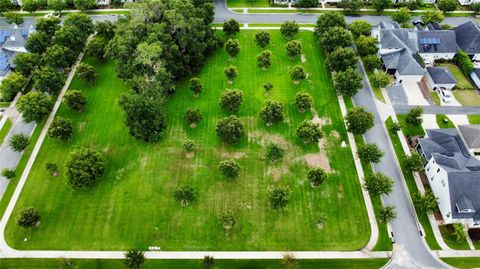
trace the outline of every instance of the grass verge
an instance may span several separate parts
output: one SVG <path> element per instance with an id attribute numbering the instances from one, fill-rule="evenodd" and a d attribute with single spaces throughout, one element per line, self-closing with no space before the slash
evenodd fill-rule
<path id="1" fill-rule="evenodd" d="M 444 114 L 437 114 L 436 117 L 436 121 L 439 127 L 442 128 L 455 128 L 455 126 L 451 120 Z"/>
<path id="2" fill-rule="evenodd" d="M 400 139 L 397 134 L 390 131 L 388 131 L 392 143 L 403 174 L 404 176 L 407 187 L 412 198 L 416 195 L 420 195 L 414 179 L 413 174 L 407 171 L 404 160 L 406 156 L 401 144 Z M 427 214 L 422 212 L 417 208 L 415 208 L 419 221 L 423 228 L 425 232 L 425 239 L 431 250 L 440 250 L 441 248 L 435 238 L 428 218 Z M 393 122 L 390 116 L 385 123 L 388 130 L 392 130 Z"/>
<path id="3" fill-rule="evenodd" d="M 12 126 L 12 123 L 10 119 L 11 118 L 7 118 L 4 124 L 0 130 L 0 145 L 2 145 Z"/>
<path id="4" fill-rule="evenodd" d="M 425 134 L 425 132 L 422 126 L 422 125 L 415 126 L 409 125 L 406 121 L 407 114 L 398 114 L 397 117 L 398 120 L 403 132 L 405 136 L 409 137 L 418 136 L 422 136 L 422 138 Z"/>
<path id="5" fill-rule="evenodd" d="M 480 258 L 478 257 L 469 258 L 465 257 L 461 257 L 463 258 L 442 258 L 443 261 L 450 265 L 460 269 L 471 269 L 480 267 Z"/>

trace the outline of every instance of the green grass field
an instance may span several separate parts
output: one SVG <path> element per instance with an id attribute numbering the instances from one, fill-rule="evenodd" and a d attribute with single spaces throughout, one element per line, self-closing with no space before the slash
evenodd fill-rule
<path id="1" fill-rule="evenodd" d="M 467 117 L 469 121 L 470 124 L 480 124 L 480 115 L 467 115 Z"/>
<path id="2" fill-rule="evenodd" d="M 457 65 L 450 63 L 445 63 L 443 64 L 439 64 L 439 66 L 446 67 L 450 70 L 452 74 L 457 81 L 457 83 L 456 87 L 460 89 L 465 89 L 463 90 L 469 89 L 474 90 L 474 87 L 467 77 L 463 74 L 461 70 Z"/>
<path id="3" fill-rule="evenodd" d="M 356 269 L 377 269 L 386 264 L 387 259 L 329 259 L 327 260 L 302 260 L 298 261 L 298 267 L 304 269 L 339 269 L 343 268 Z M 216 260 L 214 268 L 221 269 L 225 268 L 232 269 L 277 269 L 282 267 L 279 260 Z M 59 268 L 59 262 L 54 259 L 0 259 L 0 264 L 1 268 L 29 269 L 33 268 L 38 269 L 55 269 Z M 201 269 L 205 268 L 200 260 L 148 260 L 142 268 L 143 269 Z M 71 260 L 73 264 L 72 269 L 82 268 L 95 269 L 112 269 L 125 268 L 122 260 L 96 260 Z"/>
<path id="4" fill-rule="evenodd" d="M 467 106 L 480 106 L 480 97 L 476 92 L 475 90 L 457 90 L 453 92 L 453 93 L 455 97 L 462 105 Z"/>
<path id="5" fill-rule="evenodd" d="M 195 99 L 184 81 L 179 84 L 166 109 L 168 126 L 160 142 L 152 144 L 137 141 L 128 134 L 118 102 L 120 95 L 129 91 L 129 85 L 116 78 L 112 61 L 102 64 L 89 60 L 97 69 L 99 76 L 96 87 L 89 87 L 76 77 L 69 88 L 83 90 L 89 102 L 83 115 L 73 112 L 62 105 L 57 115 L 73 119 L 74 135 L 70 145 L 46 138 L 6 229 L 6 239 L 12 247 L 20 249 L 92 249 L 105 250 L 135 248 L 145 249 L 149 246 L 159 246 L 164 250 L 354 250 L 362 248 L 369 239 L 370 231 L 364 204 L 350 149 L 338 147 L 342 140 L 347 140 L 338 102 L 319 46 L 313 32 L 301 32 L 299 37 L 303 43 L 306 61 L 304 65 L 310 77 L 299 85 L 294 85 L 288 75 L 289 67 L 301 61 L 289 61 L 284 50 L 285 41 L 278 31 L 272 31 L 273 64 L 267 72 L 256 67 L 256 56 L 260 51 L 254 41 L 254 31 L 246 31 L 237 36 L 243 49 L 237 59 L 230 61 L 225 52 L 221 49 L 209 59 L 199 76 L 204 85 L 204 92 Z M 81 145 L 92 146 L 106 155 L 106 173 L 91 190 L 74 192 L 67 186 L 63 164 L 72 148 Z M 220 93 L 227 87 L 244 90 L 244 102 L 238 116 L 245 123 L 247 134 L 238 145 L 228 146 L 220 144 L 214 130 L 216 122 L 227 114 L 222 112 L 218 105 Z M 307 147 L 295 137 L 295 129 L 300 121 L 312 117 L 312 113 L 300 113 L 293 107 L 294 94 L 299 91 L 309 92 L 314 98 L 315 108 L 324 124 L 325 139 L 321 152 L 316 145 Z M 257 114 L 267 99 L 281 101 L 285 106 L 286 122 L 268 129 Z M 289 185 L 292 191 L 291 201 L 284 211 L 275 211 L 268 207 L 267 188 L 275 185 Z M 26 232 L 13 222 L 20 210 L 29 206 L 37 206 L 42 216 L 40 227 Z M 309 164 L 322 163 L 331 167 L 331 175 L 321 188 L 312 189 L 306 179 Z M 243 170 L 236 182 L 227 182 L 218 175 L 217 163 L 226 158 L 237 158 Z M 173 199 L 173 192 L 180 184 L 190 184 L 197 190 L 198 200 L 189 207 L 183 208 Z M 283 162 L 272 165 L 264 160 L 264 145 L 272 140 L 282 144 L 289 152 Z M 240 222 L 227 234 L 222 228 L 217 215 L 226 208 L 238 210 Z M 190 129 L 183 120 L 183 112 L 190 106 L 201 108 L 204 119 L 195 129 Z M 200 150 L 193 159 L 187 159 L 181 149 L 181 144 L 187 138 L 195 141 Z M 231 64 L 237 65 L 239 76 L 233 85 L 228 85 L 222 69 Z M 61 169 L 58 177 L 49 176 L 45 168 L 47 162 L 57 163 Z M 269 80 L 275 86 L 269 96 L 265 96 L 262 85 Z M 317 225 L 319 218 L 325 219 L 321 230 Z"/>
<path id="6" fill-rule="evenodd" d="M 270 6 L 269 1 L 270 0 L 227 0 L 227 6 L 231 8 L 242 7 L 268 7 Z"/>

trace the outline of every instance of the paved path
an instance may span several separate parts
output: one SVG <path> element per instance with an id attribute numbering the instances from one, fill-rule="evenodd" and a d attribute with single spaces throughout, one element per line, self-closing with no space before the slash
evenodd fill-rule
<path id="1" fill-rule="evenodd" d="M 359 63 L 359 68 L 364 78 L 363 82 L 364 86 L 354 98 L 355 104 L 363 107 L 375 116 L 374 127 L 369 130 L 364 136 L 368 143 L 376 143 L 385 154 L 380 163 L 373 166 L 375 171 L 383 173 L 390 177 L 394 180 L 394 191 L 389 195 L 383 197 L 384 204 L 396 206 L 397 210 L 397 217 L 391 224 L 392 231 L 394 235 L 395 244 L 394 249 L 394 256 L 387 268 L 450 268 L 440 261 L 432 255 L 420 233 L 420 229 L 417 224 L 416 215 L 413 208 L 410 197 L 403 179 L 393 147 L 381 116 L 377 107 L 375 99 L 370 85 L 367 79 L 363 66 Z"/>
<path id="2" fill-rule="evenodd" d="M 13 211 L 15 205 L 18 199 L 22 189 L 26 182 L 27 178 L 46 135 L 49 127 L 61 103 L 61 101 L 72 80 L 75 73 L 77 67 L 83 56 L 83 52 L 78 56 L 77 60 L 73 66 L 71 71 L 68 76 L 64 86 L 61 91 L 41 133 L 29 159 L 22 175 L 8 205 L 2 218 L 0 221 L 0 252 L 4 255 L 11 252 L 19 252 L 14 250 L 6 243 L 4 235 L 5 228 L 8 221 Z M 1 163 L 3 164 L 3 160 Z M 13 132 L 9 133 L 12 134 Z"/>
<path id="3" fill-rule="evenodd" d="M 431 105 L 427 106 L 422 106 L 424 109 L 424 113 L 427 114 L 441 114 L 456 115 L 460 114 L 463 115 L 476 114 L 480 114 L 480 107 L 458 106 L 446 106 Z M 413 108 L 417 106 L 403 105 L 393 105 L 394 109 L 397 114 L 406 114 Z"/>

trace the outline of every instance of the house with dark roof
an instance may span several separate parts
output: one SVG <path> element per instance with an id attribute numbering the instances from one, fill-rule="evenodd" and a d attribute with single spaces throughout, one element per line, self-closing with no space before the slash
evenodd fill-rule
<path id="1" fill-rule="evenodd" d="M 458 49 L 458 45 L 457 47 L 455 32 L 451 30 L 430 30 L 428 31 L 417 31 L 418 52 L 419 54 L 427 65 L 432 65 L 436 60 L 441 59 L 448 60 L 452 60 Z"/>
<path id="2" fill-rule="evenodd" d="M 460 49 L 464 51 L 470 56 L 473 61 L 480 61 L 480 29 L 479 25 L 471 21 L 469 21 L 452 29 L 456 34 L 456 41 Z"/>
<path id="3" fill-rule="evenodd" d="M 456 86 L 457 82 L 453 75 L 449 69 L 450 68 L 442 67 L 427 67 L 426 70 L 426 77 L 431 89 L 434 90 L 441 88 L 446 88 L 444 89 L 450 90 L 454 87 Z"/>
<path id="4" fill-rule="evenodd" d="M 35 30 L 32 25 L 28 27 L 20 28 L 15 25 L 7 29 L 0 29 L 0 82 L 4 78 L 10 73 L 12 68 L 15 68 L 14 59 L 19 53 L 23 53 L 27 52 L 25 47 L 27 40 L 29 34 Z"/>
<path id="5" fill-rule="evenodd" d="M 438 201 L 438 205 L 445 224 L 456 223 L 464 223 L 470 228 L 480 228 L 480 161 L 476 157 L 478 147 L 480 147 L 480 126 L 459 126 L 459 129 L 430 129 L 426 130 L 426 138 L 419 138 L 417 149 L 424 159 L 425 167 L 425 172 L 432 190 Z"/>

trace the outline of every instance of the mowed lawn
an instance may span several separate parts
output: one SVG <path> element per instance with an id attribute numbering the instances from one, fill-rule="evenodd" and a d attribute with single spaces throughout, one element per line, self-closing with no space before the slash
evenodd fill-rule
<path id="1" fill-rule="evenodd" d="M 118 104 L 119 97 L 130 90 L 130 86 L 116 77 L 114 64 L 110 62 L 103 64 L 86 59 L 96 66 L 99 78 L 95 87 L 88 86 L 75 77 L 70 89 L 80 89 L 86 94 L 89 103 L 84 114 L 75 113 L 62 105 L 57 115 L 72 119 L 75 128 L 72 142 L 68 144 L 46 138 L 6 229 L 6 239 L 12 247 L 20 249 L 83 249 L 114 250 L 134 248 L 146 249 L 150 246 L 158 246 L 164 250 L 358 250 L 367 243 L 370 233 L 367 216 L 350 149 L 340 147 L 341 140 L 347 140 L 340 110 L 323 57 L 313 33 L 304 31 L 299 34 L 305 54 L 305 62 L 288 60 L 284 48 L 286 41 L 278 31 L 272 31 L 272 43 L 268 48 L 273 52 L 273 65 L 265 72 L 256 66 L 256 56 L 261 50 L 254 42 L 254 31 L 245 31 L 238 35 L 242 50 L 236 59 L 230 61 L 223 49 L 219 49 L 208 61 L 199 76 L 204 85 L 204 92 L 197 98 L 187 89 L 187 81 L 179 83 L 176 94 L 170 98 L 166 111 L 168 126 L 160 142 L 149 144 L 131 138 L 123 122 L 124 116 Z M 72 148 L 83 145 L 94 147 L 106 155 L 106 173 L 91 190 L 74 192 L 66 183 L 64 163 Z M 215 126 L 218 120 L 228 115 L 220 110 L 218 103 L 221 92 L 226 88 L 235 88 L 244 91 L 244 101 L 238 116 L 245 125 L 247 135 L 236 145 L 222 145 L 215 133 Z M 301 91 L 309 92 L 314 97 L 315 109 L 322 120 L 325 139 L 320 152 L 317 145 L 306 146 L 295 137 L 295 129 L 302 120 L 313 117 L 312 113 L 299 113 L 293 105 L 295 93 Z M 285 106 L 286 121 L 268 129 L 259 118 L 259 112 L 265 101 L 270 99 L 282 102 Z M 292 192 L 290 202 L 284 210 L 269 209 L 267 189 L 277 185 L 288 185 Z M 14 223 L 21 209 L 29 206 L 38 207 L 42 217 L 40 226 L 30 231 L 25 231 Z M 242 168 L 239 178 L 234 182 L 226 182 L 219 174 L 217 168 L 218 162 L 227 158 L 237 158 Z M 305 178 L 309 167 L 308 161 L 312 165 L 330 166 L 331 175 L 322 186 L 313 189 Z M 182 184 L 191 184 L 199 196 L 192 205 L 183 208 L 173 198 L 173 191 Z M 281 144 L 286 150 L 285 160 L 273 165 L 264 159 L 264 146 L 271 141 Z M 238 211 L 239 222 L 230 232 L 225 232 L 218 220 L 218 214 L 227 209 Z M 199 107 L 204 119 L 194 130 L 183 121 L 183 113 L 187 107 Z M 289 67 L 300 63 L 304 65 L 309 75 L 307 80 L 298 85 L 293 84 L 288 74 Z M 193 159 L 186 158 L 180 147 L 187 138 L 193 140 L 200 149 Z M 231 64 L 237 65 L 239 74 L 233 85 L 228 85 L 222 70 Z M 45 168 L 47 162 L 59 164 L 61 174 L 57 177 L 49 176 Z M 265 97 L 262 85 L 271 81 L 275 88 Z M 323 225 L 318 225 L 319 220 L 323 220 Z"/>

